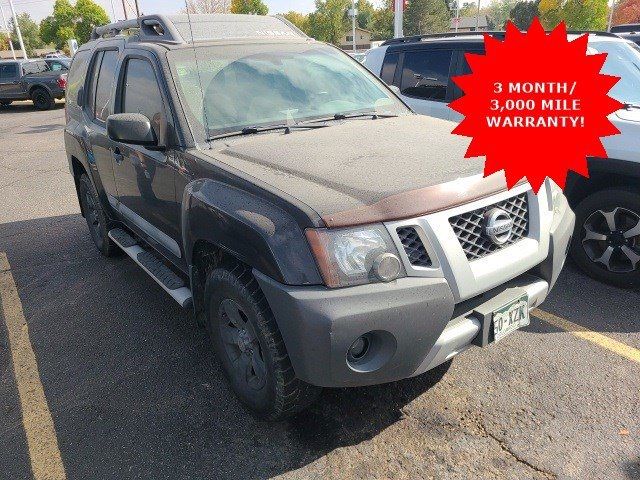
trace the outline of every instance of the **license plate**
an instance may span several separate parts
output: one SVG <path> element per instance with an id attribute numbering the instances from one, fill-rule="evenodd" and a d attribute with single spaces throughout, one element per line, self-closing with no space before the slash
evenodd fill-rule
<path id="1" fill-rule="evenodd" d="M 493 319 L 494 341 L 497 342 L 514 331 L 522 327 L 529 325 L 530 321 L 529 314 L 528 296 L 524 295 L 501 308 L 493 312 Z"/>

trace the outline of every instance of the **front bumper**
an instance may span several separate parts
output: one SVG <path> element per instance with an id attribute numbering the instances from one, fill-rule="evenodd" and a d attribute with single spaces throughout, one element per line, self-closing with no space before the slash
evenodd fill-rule
<path id="1" fill-rule="evenodd" d="M 394 381 L 420 374 L 438 365 L 473 345 L 484 346 L 490 342 L 491 312 L 527 292 L 530 308 L 534 308 L 544 300 L 563 267 L 575 219 L 573 212 L 567 209 L 552 225 L 548 258 L 532 270 L 479 295 L 456 305 L 452 291 L 445 278 L 409 277 L 390 282 L 339 289 L 330 289 L 318 286 L 303 287 L 283 285 L 255 270 L 255 275 L 275 316 L 297 377 L 304 381 L 318 386 L 337 387 L 370 385 Z M 355 340 L 366 333 L 372 341 L 364 362 L 354 363 L 347 360 L 347 352 Z"/>

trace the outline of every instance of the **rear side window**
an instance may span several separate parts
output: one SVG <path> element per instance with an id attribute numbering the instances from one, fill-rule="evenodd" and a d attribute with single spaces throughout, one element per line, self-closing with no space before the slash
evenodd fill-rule
<path id="1" fill-rule="evenodd" d="M 380 76 L 383 81 L 389 85 L 393 83 L 399 56 L 399 53 L 395 52 L 396 53 L 390 53 L 385 56 L 384 62 L 382 67 Z"/>
<path id="2" fill-rule="evenodd" d="M 18 71 L 18 67 L 16 63 L 9 63 L 7 64 L 0 64 L 0 81 L 5 80 L 14 79 L 19 76 Z"/>
<path id="3" fill-rule="evenodd" d="M 43 72 L 49 70 L 49 68 L 46 62 L 42 60 L 43 61 L 35 61 L 23 63 L 23 70 L 25 75 Z"/>
<path id="4" fill-rule="evenodd" d="M 66 101 L 69 106 L 77 106 L 78 94 L 79 90 L 84 84 L 85 79 L 90 56 L 90 51 L 79 51 L 74 55 L 68 75 L 66 91 Z"/>
<path id="5" fill-rule="evenodd" d="M 445 101 L 453 52 L 452 50 L 421 50 L 406 52 L 404 57 L 401 87 L 402 94 L 412 97 L 423 99 L 441 101 Z"/>
<path id="6" fill-rule="evenodd" d="M 145 115 L 150 121 L 157 138 L 161 138 L 159 128 L 163 115 L 163 106 L 161 93 L 158 84 L 153 68 L 150 62 L 141 59 L 133 58 L 128 61 L 124 80 L 122 98 L 122 108 L 124 113 L 139 113 Z"/>
<path id="7" fill-rule="evenodd" d="M 118 51 L 114 50 L 107 50 L 96 60 L 100 60 L 100 64 L 97 75 L 97 81 L 95 81 L 95 90 L 90 107 L 93 105 L 93 110 L 95 118 L 106 122 L 107 117 L 112 113 L 111 109 L 112 103 L 112 88 L 114 83 L 115 73 L 118 57 Z"/>

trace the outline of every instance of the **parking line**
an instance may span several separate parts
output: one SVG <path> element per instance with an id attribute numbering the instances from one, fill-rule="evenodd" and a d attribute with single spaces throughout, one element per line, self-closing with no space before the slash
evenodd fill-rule
<path id="1" fill-rule="evenodd" d="M 536 317 L 550 324 L 568 332 L 578 337 L 594 343 L 603 348 L 613 352 L 634 362 L 640 363 L 640 350 L 613 339 L 607 336 L 590 330 L 580 325 L 576 324 L 556 315 L 535 308 L 532 313 Z"/>
<path id="2" fill-rule="evenodd" d="M 27 441 L 32 470 L 35 480 L 61 480 L 67 478 L 58 445 L 54 425 L 41 382 L 36 359 L 29 336 L 28 327 L 10 265 L 5 252 L 0 252 L 0 305 L 8 333 L 9 347 L 12 357 L 15 378 L 17 385 L 21 407 L 23 425 Z"/>

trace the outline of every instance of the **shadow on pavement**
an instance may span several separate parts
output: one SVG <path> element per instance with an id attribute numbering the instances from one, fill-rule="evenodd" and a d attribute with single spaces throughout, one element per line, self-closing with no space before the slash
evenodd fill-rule
<path id="1" fill-rule="evenodd" d="M 45 111 L 37 110 L 34 106 L 32 102 L 28 101 L 21 101 L 19 102 L 15 102 L 10 105 L 6 106 L 0 106 L 0 115 L 6 114 L 17 113 L 40 112 L 47 112 Z M 63 109 L 65 105 L 65 101 L 56 100 L 54 110 L 58 110 Z"/>
<path id="2" fill-rule="evenodd" d="M 69 478 L 265 478 L 299 469 L 339 447 L 362 443 L 402 418 L 402 408 L 435 384 L 448 369 L 448 365 L 416 378 L 382 386 L 327 390 L 310 410 L 284 423 L 259 422 L 243 409 L 232 394 L 210 349 L 205 331 L 197 327 L 190 313 L 182 310 L 128 258 L 103 259 L 92 245 L 83 218 L 77 214 L 0 225 L 0 251 L 6 252 L 21 299 L 47 400 L 53 417 L 61 453 Z M 15 450 L 24 448 L 24 439 L 1 448 L 10 459 L 21 454 Z"/>

